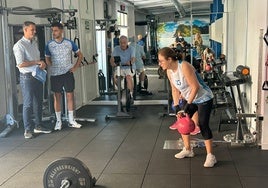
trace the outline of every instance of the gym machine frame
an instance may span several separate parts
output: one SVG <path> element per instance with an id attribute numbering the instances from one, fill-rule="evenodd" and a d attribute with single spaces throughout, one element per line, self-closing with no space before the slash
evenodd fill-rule
<path id="1" fill-rule="evenodd" d="M 121 66 L 122 66 L 120 62 L 121 62 L 120 56 L 115 56 L 114 59 L 115 59 L 115 63 L 117 66 L 116 74 L 117 78 L 117 86 L 118 90 L 117 95 L 117 113 L 113 115 L 106 115 L 105 120 L 112 119 L 120 118 L 123 119 L 132 119 L 135 117 L 125 112 L 123 112 L 122 109 L 122 104 L 123 102 L 126 106 L 129 105 L 130 105 L 130 101 L 129 94 L 130 96 L 128 89 L 126 88 L 125 87 L 123 91 L 121 91 Z M 125 97 L 122 96 L 125 95 Z M 123 92 L 124 91 L 126 92 Z"/>
<path id="2" fill-rule="evenodd" d="M 16 113 L 16 111 L 14 111 L 14 102 L 11 94 L 14 93 L 14 87 L 12 87 L 12 83 L 13 81 L 11 77 L 12 76 L 5 76 L 5 82 L 6 90 L 5 88 L 6 103 L 7 113 L 1 121 L 5 123 L 6 127 L 0 134 L 0 137 L 5 137 L 13 130 L 15 126 L 19 127 L 19 125 L 14 116 Z M 8 26 L 8 21 L 7 17 L 9 12 L 6 8 L 0 7 L 1 20 L 2 26 L 3 46 L 3 51 L 4 57 L 3 55 L 4 61 L 4 67 L 6 75 L 12 75 L 11 73 L 10 52 L 9 47 L 8 49 L 9 41 L 9 32 L 5 32 L 4 29 L 9 27 Z"/>
<path id="3" fill-rule="evenodd" d="M 252 136 L 244 133 L 243 127 L 242 123 L 244 122 L 245 118 L 255 118 L 255 122 L 256 121 L 258 126 L 261 126 L 261 121 L 263 120 L 263 116 L 261 116 L 256 113 L 240 113 L 240 112 L 236 114 L 237 120 L 237 126 L 234 140 L 231 140 L 231 145 L 244 144 L 250 144 L 252 143 L 252 139 L 249 137 L 253 137 Z M 253 134 L 260 134 L 257 132 L 253 132 Z M 256 139 L 257 142 L 260 140 Z M 247 135 L 248 137 L 248 138 L 246 137 Z"/>

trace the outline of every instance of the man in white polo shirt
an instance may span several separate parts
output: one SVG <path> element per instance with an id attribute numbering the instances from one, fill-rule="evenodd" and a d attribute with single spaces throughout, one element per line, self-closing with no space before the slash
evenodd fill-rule
<path id="1" fill-rule="evenodd" d="M 42 116 L 43 89 L 43 83 L 32 76 L 32 72 L 34 72 L 39 65 L 40 70 L 46 68 L 45 62 L 40 60 L 40 52 L 37 43 L 35 39 L 36 27 L 36 23 L 29 21 L 25 21 L 23 27 L 24 36 L 14 45 L 13 50 L 16 61 L 16 63 L 20 73 L 20 83 L 22 91 L 23 101 L 23 120 L 25 132 L 24 133 L 24 137 L 27 139 L 33 138 L 33 133 L 49 133 L 52 131 L 41 126 Z M 32 114 L 34 114 L 34 121 L 35 127 L 32 133 L 32 127 L 31 129 L 32 122 Z"/>

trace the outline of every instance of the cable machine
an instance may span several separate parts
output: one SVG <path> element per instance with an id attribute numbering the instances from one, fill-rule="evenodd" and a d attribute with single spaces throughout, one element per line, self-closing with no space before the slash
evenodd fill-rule
<path id="1" fill-rule="evenodd" d="M 11 132 L 16 125 L 17 125 L 18 128 L 18 123 L 15 119 L 16 112 L 14 109 L 14 103 L 13 96 L 15 89 L 13 85 L 12 85 L 14 76 L 6 76 L 8 75 L 12 75 L 12 73 L 10 65 L 10 52 L 8 47 L 9 41 L 9 32 L 5 32 L 5 28 L 8 28 L 7 18 L 8 14 L 8 10 L 7 12 L 3 7 L 0 7 L 1 19 L 3 48 L 3 53 L 5 76 L 5 89 L 6 105 L 6 109 L 7 113 L 4 117 L 3 121 L 7 127 L 0 133 L 0 137 L 4 137 Z"/>

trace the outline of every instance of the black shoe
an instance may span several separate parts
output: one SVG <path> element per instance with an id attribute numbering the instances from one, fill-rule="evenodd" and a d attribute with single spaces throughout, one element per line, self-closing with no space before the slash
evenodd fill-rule
<path id="1" fill-rule="evenodd" d="M 46 133 L 47 134 L 52 132 L 52 131 L 41 126 L 38 126 L 34 128 L 34 133 Z"/>

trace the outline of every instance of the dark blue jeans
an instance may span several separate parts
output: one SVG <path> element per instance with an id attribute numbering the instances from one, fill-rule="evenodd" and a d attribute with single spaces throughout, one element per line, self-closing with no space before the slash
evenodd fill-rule
<path id="1" fill-rule="evenodd" d="M 22 74 L 21 72 L 20 77 L 20 83 L 22 91 L 23 101 L 23 117 L 24 129 L 27 130 L 31 130 L 31 126 L 33 117 L 32 115 L 34 114 L 34 122 L 35 126 L 40 125 L 42 118 L 42 112 L 43 92 L 43 84 L 32 76 L 31 73 Z"/>

